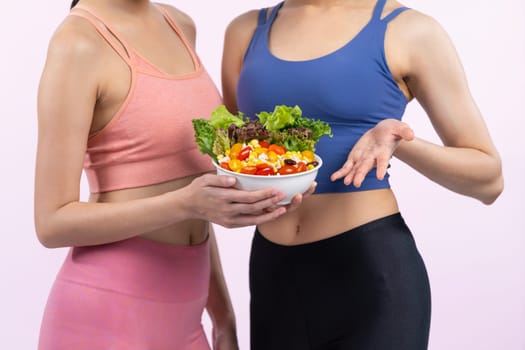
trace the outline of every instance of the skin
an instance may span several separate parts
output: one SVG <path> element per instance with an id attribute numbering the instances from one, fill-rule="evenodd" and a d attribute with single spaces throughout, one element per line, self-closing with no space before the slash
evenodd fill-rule
<path id="1" fill-rule="evenodd" d="M 416 137 L 408 124 L 387 118 L 365 134 L 348 154 L 348 161 L 332 174 L 330 179 L 360 186 L 366 173 L 376 167 L 377 178 L 383 178 L 390 159 L 393 155 L 433 181 L 453 191 L 476 199 L 486 204 L 492 204 L 503 190 L 501 161 L 481 115 L 470 93 L 462 65 L 448 35 L 434 19 L 413 9 L 404 12 L 389 23 L 385 40 L 385 52 L 388 65 L 400 89 L 409 101 L 415 99 L 422 105 L 443 144 L 435 144 Z M 298 61 L 318 58 L 336 50 L 353 38 L 369 22 L 376 0 L 286 0 L 270 30 L 269 49 L 273 55 L 285 60 Z M 300 208 L 273 221 L 259 225 L 260 231 L 269 239 L 280 244 L 291 245 L 314 241 L 332 236 L 373 220 L 400 211 L 391 188 L 371 191 L 315 195 L 305 198 Z M 224 101 L 230 111 L 237 112 L 236 89 L 244 55 L 257 24 L 258 9 L 239 15 L 230 23 L 226 31 L 223 55 L 222 78 Z M 383 17 L 403 4 L 388 0 L 383 13 Z"/>
<path id="2" fill-rule="evenodd" d="M 43 245 L 50 248 L 104 244 L 137 236 L 168 244 L 192 245 L 210 238 L 212 271 L 210 279 L 210 294 L 207 309 L 213 324 L 213 349 L 229 350 L 238 348 L 235 330 L 235 318 L 222 271 L 216 242 L 210 221 L 226 227 L 254 225 L 273 220 L 298 206 L 303 198 L 299 194 L 288 207 L 275 206 L 285 195 L 272 189 L 249 192 L 234 190 L 235 179 L 231 177 L 202 174 L 137 188 L 92 194 L 87 202 L 80 199 L 80 181 L 88 137 L 106 126 L 126 99 L 131 83 L 129 67 L 85 19 L 70 15 L 59 26 L 50 41 L 46 63 L 41 78 L 38 95 L 38 143 L 35 180 L 35 226 L 38 238 Z M 76 6 L 98 14 L 112 25 L 135 50 L 166 73 L 173 75 L 181 75 L 195 70 L 191 56 L 181 40 L 163 18 L 158 9 L 148 0 L 83 0 Z M 189 16 L 175 8 L 164 5 L 194 47 L 197 30 Z"/>

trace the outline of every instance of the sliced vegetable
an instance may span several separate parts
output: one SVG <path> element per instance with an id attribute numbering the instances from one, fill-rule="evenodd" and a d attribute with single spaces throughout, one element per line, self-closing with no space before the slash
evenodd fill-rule
<path id="1" fill-rule="evenodd" d="M 289 165 L 285 165 L 278 169 L 278 173 L 281 175 L 294 174 L 298 172 L 298 170 L 293 166 Z"/>
<path id="2" fill-rule="evenodd" d="M 251 120 L 242 113 L 232 114 L 222 105 L 212 111 L 210 119 L 193 119 L 195 139 L 201 152 L 208 155 L 217 160 L 222 168 L 247 174 L 266 175 L 288 174 L 306 171 L 319 165 L 315 160 L 315 145 L 322 136 L 332 136 L 330 126 L 324 121 L 303 117 L 299 106 L 277 105 L 272 112 L 262 112 L 256 115 L 257 119 Z"/>
<path id="3" fill-rule="evenodd" d="M 254 166 L 246 166 L 241 168 L 240 172 L 246 174 L 252 174 L 250 175 L 256 174 L 257 170 L 258 169 Z"/>

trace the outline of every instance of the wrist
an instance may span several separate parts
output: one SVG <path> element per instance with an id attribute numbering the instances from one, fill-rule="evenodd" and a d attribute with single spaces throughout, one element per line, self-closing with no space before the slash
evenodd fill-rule
<path id="1" fill-rule="evenodd" d="M 172 223 L 178 222 L 194 218 L 192 217 L 191 203 L 190 196 L 187 192 L 185 188 L 183 188 L 173 191 L 167 192 L 162 195 L 164 203 L 163 207 L 167 212 L 168 217 L 172 218 Z"/>
<path id="2" fill-rule="evenodd" d="M 414 148 L 411 145 L 415 144 L 415 140 L 408 141 L 404 140 L 401 140 L 398 145 L 394 151 L 393 156 L 401 160 L 404 160 L 407 155 L 410 151 L 411 148 Z"/>
<path id="3" fill-rule="evenodd" d="M 236 320 L 233 311 L 229 311 L 229 312 L 222 313 L 221 315 L 211 315 L 210 313 L 210 319 L 212 322 L 213 328 L 219 331 L 226 332 L 232 331 L 232 330 L 236 331 Z"/>

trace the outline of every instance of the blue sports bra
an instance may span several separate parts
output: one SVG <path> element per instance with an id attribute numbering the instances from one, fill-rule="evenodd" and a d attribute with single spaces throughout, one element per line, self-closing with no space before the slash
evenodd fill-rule
<path id="1" fill-rule="evenodd" d="M 300 61 L 289 61 L 277 58 L 270 52 L 268 44 L 269 31 L 283 3 L 277 4 L 266 21 L 268 8 L 260 11 L 258 25 L 245 55 L 237 89 L 237 101 L 239 110 L 252 118 L 261 111 L 272 111 L 276 105 L 298 105 L 302 110 L 304 116 L 322 120 L 330 124 L 334 138 L 322 137 L 316 146 L 316 152 L 324 161 L 316 180 L 318 185 L 315 193 L 347 192 L 389 188 L 388 173 L 382 181 L 377 179 L 375 169 L 368 173 L 360 188 L 345 185 L 342 180 L 332 182 L 329 176 L 344 164 L 351 149 L 362 135 L 382 120 L 389 118 L 401 119 L 408 101 L 393 77 L 385 61 L 384 42 L 387 23 L 408 8 L 404 7 L 396 9 L 381 20 L 381 16 L 386 0 L 378 0 L 371 19 L 361 31 L 350 41 L 336 51 L 315 59 Z"/>

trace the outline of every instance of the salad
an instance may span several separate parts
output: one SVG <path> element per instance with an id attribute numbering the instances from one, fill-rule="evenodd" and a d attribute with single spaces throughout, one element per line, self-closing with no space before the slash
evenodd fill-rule
<path id="1" fill-rule="evenodd" d="M 207 154 L 223 168 L 238 173 L 258 175 L 283 175 L 303 172 L 314 168 L 319 164 L 315 157 L 315 146 L 321 136 L 332 136 L 331 127 L 326 123 L 319 120 L 303 117 L 301 109 L 297 106 L 278 105 L 272 112 L 263 111 L 256 115 L 257 119 L 250 119 L 241 112 L 236 115 L 229 112 L 223 104 L 211 112 L 211 119 L 192 119 L 196 141 L 201 152 Z"/>

